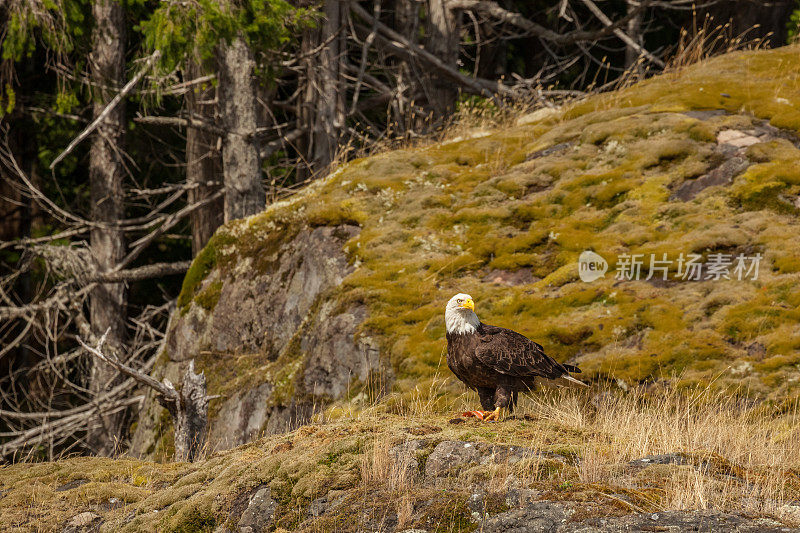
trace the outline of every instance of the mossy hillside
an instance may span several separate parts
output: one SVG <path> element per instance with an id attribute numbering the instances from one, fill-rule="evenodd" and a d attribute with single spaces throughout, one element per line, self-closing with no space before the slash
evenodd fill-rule
<path id="1" fill-rule="evenodd" d="M 625 89 L 590 99 L 570 109 L 564 117 L 568 119 L 584 115 L 591 111 L 637 106 L 646 106 L 651 112 L 679 112 L 701 109 L 722 109 L 734 114 L 743 113 L 769 120 L 774 127 L 800 131 L 800 108 L 796 105 L 800 95 L 800 71 L 796 55 L 798 50 L 796 45 L 773 50 L 760 52 L 737 52 L 709 60 L 654 78 Z"/>
<path id="2" fill-rule="evenodd" d="M 750 147 L 747 154 L 755 163 L 730 186 L 710 187 L 691 201 L 669 200 L 674 188 L 719 166 L 715 135 L 725 129 L 749 129 L 765 118 L 778 128 L 800 128 L 799 49 L 732 53 L 610 94 L 587 99 L 540 123 L 505 128 L 477 138 L 395 151 L 352 162 L 287 202 L 270 207 L 266 212 L 222 228 L 215 238 L 226 243 L 226 264 L 259 256 L 259 246 L 270 247 L 300 226 L 354 222 L 363 230 L 345 246 L 355 268 L 335 297 L 340 303 L 365 302 L 371 311 L 361 330 L 378 338 L 397 375 L 396 390 L 410 394 L 448 372 L 444 368 L 444 304 L 455 292 L 468 292 L 475 298 L 479 315 L 485 322 L 508 326 L 538 340 L 556 359 L 578 361 L 587 379 L 613 379 L 629 385 L 677 377 L 683 385 L 712 380 L 716 386 L 738 387 L 779 400 L 795 394 L 800 360 L 798 321 L 800 253 L 795 245 L 799 218 L 792 201 L 800 191 L 797 174 L 800 152 L 791 141 L 778 139 Z M 645 282 L 613 280 L 614 259 L 621 254 L 666 254 L 675 261 L 680 253 L 762 253 L 761 272 L 758 281 Z M 577 256 L 588 248 L 611 260 L 612 273 L 590 285 L 577 280 Z M 530 269 L 534 281 L 511 287 L 484 282 L 488 271 Z M 696 109 L 723 109 L 724 114 L 699 117 L 685 114 Z M 528 157 L 554 146 L 542 156 Z"/>

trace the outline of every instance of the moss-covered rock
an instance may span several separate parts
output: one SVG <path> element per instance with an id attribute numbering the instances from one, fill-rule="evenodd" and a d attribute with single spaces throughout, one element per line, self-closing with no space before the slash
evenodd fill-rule
<path id="1" fill-rule="evenodd" d="M 466 138 L 389 152 L 350 162 L 289 200 L 269 207 L 264 213 L 222 227 L 189 270 L 167 345 L 172 365 L 194 358 L 208 376 L 210 393 L 224 396 L 212 403 L 212 435 L 220 414 L 266 383 L 270 391 L 259 397 L 260 414 L 238 427 L 253 428 L 255 419 L 284 421 L 260 428 L 286 428 L 285 420 L 310 416 L 312 410 L 333 404 L 329 416 L 351 414 L 369 394 L 367 383 L 392 383 L 393 403 L 409 402 L 420 389 L 439 387 L 445 375 L 443 305 L 456 291 L 473 294 L 479 316 L 487 322 L 511 327 L 539 341 L 554 358 L 579 364 L 587 380 L 609 380 L 627 387 L 665 379 L 682 386 L 712 380 L 715 387 L 743 390 L 779 402 L 797 394 L 800 353 L 800 254 L 797 250 L 800 169 L 800 48 L 789 47 L 775 50 L 733 53 L 651 79 L 620 91 L 592 97 L 533 121 Z M 696 254 L 706 261 L 714 254 L 762 256 L 758 278 L 687 281 L 676 275 L 680 255 Z M 667 279 L 615 280 L 621 257 L 639 254 L 672 260 Z M 592 284 L 580 281 L 576 259 L 588 249 L 609 260 L 610 272 Z M 301 282 L 308 268 L 322 273 L 332 261 L 334 274 L 317 284 Z M 452 379 L 440 387 L 441 395 L 460 394 L 462 387 Z M 235 444 L 258 432 L 233 430 Z M 372 363 L 358 365 L 359 353 Z"/>
<path id="2" fill-rule="evenodd" d="M 363 305 L 338 306 L 330 294 L 353 269 L 342 249 L 347 241 L 359 233 L 358 226 L 348 225 L 314 226 L 286 221 L 275 222 L 262 216 L 221 228 L 192 266 L 168 330 L 164 354 L 154 372 L 161 377 L 180 375 L 184 365 L 192 358 L 206 375 L 209 394 L 219 396 L 210 403 L 210 449 L 225 449 L 253 440 L 264 433 L 284 432 L 307 420 L 317 406 L 323 406 L 346 393 L 352 380 L 366 381 L 382 367 L 378 351 L 369 337 L 355 338 L 358 326 L 367 314 Z M 160 459 L 169 448 L 170 423 L 165 411 L 150 396 L 136 426 L 133 441 L 134 454 Z"/>

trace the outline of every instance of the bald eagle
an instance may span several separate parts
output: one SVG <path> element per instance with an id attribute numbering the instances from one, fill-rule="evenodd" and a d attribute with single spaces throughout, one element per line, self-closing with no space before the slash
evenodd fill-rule
<path id="1" fill-rule="evenodd" d="M 512 411 L 517 399 L 518 392 L 532 389 L 535 379 L 562 380 L 588 386 L 582 382 L 572 377 L 568 373 L 581 373 L 580 369 L 575 366 L 559 363 L 545 354 L 541 345 L 512 330 L 482 323 L 474 311 L 474 302 L 469 295 L 461 293 L 452 297 L 446 307 L 445 316 L 447 347 L 447 362 L 451 371 L 470 388 L 477 390 L 484 412 L 479 413 L 486 420 L 499 420 Z"/>

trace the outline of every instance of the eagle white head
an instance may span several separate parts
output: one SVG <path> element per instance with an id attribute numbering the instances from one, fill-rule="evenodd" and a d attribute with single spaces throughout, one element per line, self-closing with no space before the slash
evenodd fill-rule
<path id="1" fill-rule="evenodd" d="M 474 311 L 474 303 L 471 295 L 460 293 L 452 297 L 447 304 L 445 312 L 445 322 L 447 332 L 451 334 L 459 334 L 474 333 L 481 322 Z"/>

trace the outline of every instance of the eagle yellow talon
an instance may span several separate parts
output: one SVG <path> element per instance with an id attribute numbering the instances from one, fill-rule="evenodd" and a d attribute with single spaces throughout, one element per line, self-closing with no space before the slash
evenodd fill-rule
<path id="1" fill-rule="evenodd" d="M 505 408 L 497 407 L 494 411 L 490 412 L 484 419 L 486 421 L 501 421 L 505 419 L 508 415 L 508 410 Z"/>

